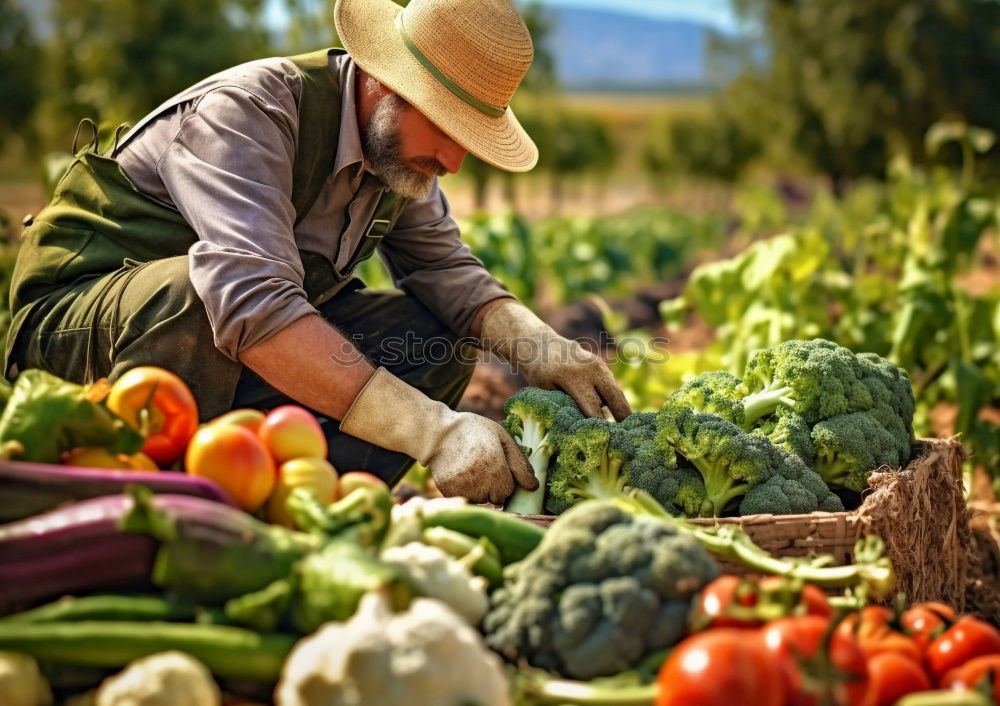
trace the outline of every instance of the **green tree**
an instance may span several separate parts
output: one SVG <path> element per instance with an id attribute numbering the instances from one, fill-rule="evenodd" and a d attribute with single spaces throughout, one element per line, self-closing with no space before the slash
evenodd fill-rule
<path id="1" fill-rule="evenodd" d="M 702 115 L 676 115 L 652 123 L 644 136 L 641 151 L 642 165 L 655 182 L 660 182 L 669 175 L 695 175 L 734 181 L 759 153 L 757 141 L 716 105 L 710 114 Z"/>
<path id="2" fill-rule="evenodd" d="M 62 139 L 81 117 L 90 116 L 109 123 L 137 120 L 165 99 L 218 70 L 267 54 L 269 42 L 261 21 L 264 0 L 94 0 L 55 0 L 52 12 L 53 28 L 45 77 L 45 96 L 41 113 L 46 119 L 43 127 L 50 138 Z"/>
<path id="3" fill-rule="evenodd" d="M 41 53 L 25 13 L 15 0 L 0 0 L 0 95 L 4 96 L 0 104 L 0 149 L 12 133 L 20 133 L 30 138 L 31 117 L 39 97 L 38 82 Z"/>
<path id="4" fill-rule="evenodd" d="M 1000 73 L 1000 2 L 989 0 L 734 0 L 734 7 L 750 27 L 759 27 L 763 50 L 747 52 L 745 46 L 728 46 L 749 58 L 743 71 L 727 89 L 727 101 L 742 127 L 765 143 L 770 157 L 779 162 L 802 161 L 831 175 L 836 185 L 853 176 L 882 173 L 889 156 L 902 151 L 917 161 L 925 157 L 922 138 L 930 126 L 945 115 L 996 130 L 1000 129 L 1000 95 L 983 84 Z"/>

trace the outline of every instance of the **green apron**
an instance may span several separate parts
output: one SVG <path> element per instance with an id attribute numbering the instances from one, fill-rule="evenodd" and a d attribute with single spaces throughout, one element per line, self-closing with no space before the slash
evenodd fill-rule
<path id="1" fill-rule="evenodd" d="M 51 202 L 26 227 L 12 278 L 10 301 L 12 320 L 5 350 L 5 375 L 10 379 L 18 372 L 17 351 L 26 344 L 20 339 L 37 323 L 69 297 L 84 295 L 88 300 L 78 305 L 89 313 L 92 335 L 83 352 L 78 347 L 71 355 L 84 357 L 83 365 L 67 364 L 52 372 L 87 381 L 107 372 L 96 362 L 101 309 L 119 310 L 118 301 L 130 280 L 147 265 L 185 256 L 198 237 L 176 209 L 139 191 L 113 157 L 125 125 L 119 128 L 111 145 L 102 153 L 94 124 L 87 119 L 80 124 L 73 146 L 74 160 L 57 186 Z M 338 78 L 330 69 L 329 53 L 343 50 L 324 50 L 289 58 L 300 71 L 299 131 L 291 197 L 298 224 L 312 208 L 334 165 L 338 143 L 342 92 Z M 357 264 L 372 255 L 383 236 L 391 230 L 407 201 L 385 189 L 361 241 L 342 272 L 322 253 L 299 250 L 305 272 L 304 289 L 314 307 L 328 300 L 344 286 Z M 149 121 L 190 97 L 184 97 L 165 104 L 129 132 L 125 142 Z M 82 129 L 90 127 L 94 134 L 91 142 L 78 151 L 76 143 Z M 88 316 L 77 311 L 76 319 L 84 324 Z"/>

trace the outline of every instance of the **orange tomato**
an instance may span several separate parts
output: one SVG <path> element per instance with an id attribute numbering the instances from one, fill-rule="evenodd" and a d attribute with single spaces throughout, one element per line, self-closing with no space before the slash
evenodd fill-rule
<path id="1" fill-rule="evenodd" d="M 243 510 L 252 511 L 258 509 L 267 499 L 274 488 L 276 472 L 273 459 L 265 446 L 253 432 L 241 425 L 220 425 L 210 424 L 199 428 L 188 446 L 185 462 L 186 471 L 190 474 L 211 479 L 224 489 Z"/>
<path id="2" fill-rule="evenodd" d="M 162 466 L 168 466 L 183 457 L 187 445 L 198 425 L 198 412 L 196 402 L 189 388 L 179 377 L 164 369 L 152 366 L 141 366 L 128 371 L 112 385 L 106 401 L 106 406 L 133 427 L 144 433 L 147 437 L 141 451 Z"/>

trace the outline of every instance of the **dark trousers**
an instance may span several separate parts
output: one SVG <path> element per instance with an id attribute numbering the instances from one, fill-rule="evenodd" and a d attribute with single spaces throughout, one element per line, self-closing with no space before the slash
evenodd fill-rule
<path id="1" fill-rule="evenodd" d="M 223 355 L 216 347 L 205 309 L 190 283 L 187 256 L 130 264 L 113 273 L 74 285 L 54 295 L 24 323 L 13 355 L 19 369 L 38 367 L 71 381 L 84 382 L 105 376 L 113 380 L 131 368 L 142 365 L 156 365 L 172 371 L 187 382 L 197 400 L 202 422 L 231 409 L 249 407 L 265 410 L 294 401 L 274 389 L 247 368 Z M 398 291 L 371 291 L 355 279 L 317 309 L 325 319 L 340 330 L 373 365 L 383 367 L 427 395 L 454 408 L 460 400 L 475 367 L 475 351 L 462 344 L 429 309 L 413 297 Z M 394 485 L 414 461 L 401 453 L 391 452 L 340 431 L 338 422 L 319 416 L 329 443 L 329 459 L 338 471 L 367 470 Z M 407 413 L 403 410 L 386 409 L 386 415 Z"/>

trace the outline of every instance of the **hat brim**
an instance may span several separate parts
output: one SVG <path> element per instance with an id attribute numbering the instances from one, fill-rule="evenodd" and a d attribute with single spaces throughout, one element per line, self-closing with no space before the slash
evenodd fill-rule
<path id="1" fill-rule="evenodd" d="M 395 16 L 403 9 L 391 0 L 337 0 L 334 15 L 336 28 L 345 49 L 361 68 L 410 103 L 451 138 L 481 160 L 502 170 L 513 172 L 527 172 L 536 165 L 539 151 L 508 106 L 502 117 L 494 117 L 481 112 L 455 95 L 438 81 L 408 50 L 394 27 Z"/>

